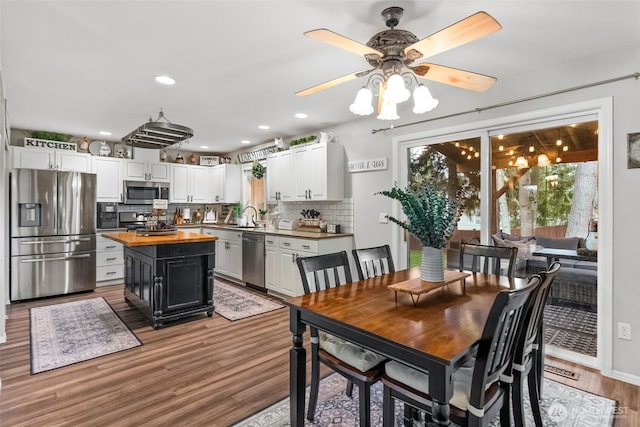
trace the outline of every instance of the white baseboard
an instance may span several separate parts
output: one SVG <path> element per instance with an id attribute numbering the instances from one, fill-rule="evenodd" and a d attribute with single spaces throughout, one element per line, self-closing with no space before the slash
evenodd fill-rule
<path id="1" fill-rule="evenodd" d="M 615 370 L 613 370 L 612 373 L 611 377 L 617 380 L 623 381 L 637 386 L 640 386 L 640 376 L 633 375 L 623 372 Z"/>
<path id="2" fill-rule="evenodd" d="M 548 345 L 545 345 L 545 355 L 554 357 L 585 366 L 596 369 L 600 369 L 598 367 L 597 359 L 594 357 L 571 351 Z"/>

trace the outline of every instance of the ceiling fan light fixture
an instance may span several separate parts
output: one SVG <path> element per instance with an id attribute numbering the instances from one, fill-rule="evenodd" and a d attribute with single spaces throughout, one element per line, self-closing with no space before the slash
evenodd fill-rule
<path id="1" fill-rule="evenodd" d="M 385 99 L 382 104 L 381 110 L 376 119 L 385 120 L 398 120 L 399 118 L 397 113 L 397 109 L 396 104 Z"/>
<path id="2" fill-rule="evenodd" d="M 437 99 L 433 98 L 428 88 L 422 84 L 420 84 L 414 89 L 413 93 L 414 105 L 413 112 L 416 114 L 421 114 L 430 111 L 436 107 L 439 102 Z"/>
<path id="3" fill-rule="evenodd" d="M 397 74 L 392 74 L 388 79 L 386 83 L 385 100 L 395 103 L 400 103 L 406 101 L 411 95 L 410 91 L 406 89 L 405 85 L 404 80 L 401 75 Z"/>
<path id="4" fill-rule="evenodd" d="M 373 113 L 372 98 L 373 98 L 372 91 L 367 87 L 362 87 L 357 93 L 356 97 L 353 104 L 351 104 L 349 108 L 352 113 L 359 115 L 368 115 Z"/>

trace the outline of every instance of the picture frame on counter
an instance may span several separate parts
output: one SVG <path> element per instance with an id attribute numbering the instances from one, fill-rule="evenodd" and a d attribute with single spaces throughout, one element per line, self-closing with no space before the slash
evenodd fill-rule
<path id="1" fill-rule="evenodd" d="M 202 155 L 199 160 L 199 164 L 201 165 L 208 166 L 215 166 L 220 164 L 220 157 L 218 156 L 210 156 Z"/>

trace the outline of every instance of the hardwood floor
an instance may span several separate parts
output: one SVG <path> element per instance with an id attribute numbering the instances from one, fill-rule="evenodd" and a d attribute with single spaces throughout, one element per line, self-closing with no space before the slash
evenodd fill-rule
<path id="1" fill-rule="evenodd" d="M 0 375 L 2 379 L 0 394 L 0 426 L 183 426 L 228 426 L 288 396 L 288 353 L 291 343 L 287 308 L 232 323 L 218 315 L 208 318 L 204 315 L 158 330 L 153 330 L 144 317 L 124 301 L 122 284 L 99 288 L 95 292 L 15 304 L 7 307 L 7 343 L 0 345 Z M 145 345 L 140 347 L 31 376 L 29 372 L 29 307 L 103 296 Z M 603 377 L 591 369 L 553 359 L 548 363 L 579 373 L 577 381 L 546 373 L 547 377 L 590 392 L 618 400 L 620 414 L 616 419 L 616 427 L 634 426 L 639 424 L 640 387 Z"/>

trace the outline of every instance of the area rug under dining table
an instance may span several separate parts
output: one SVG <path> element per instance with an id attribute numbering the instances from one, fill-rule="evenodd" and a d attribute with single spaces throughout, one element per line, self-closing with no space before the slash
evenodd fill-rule
<path id="1" fill-rule="evenodd" d="M 616 402 L 612 400 L 585 392 L 545 378 L 541 406 L 544 426 L 565 427 L 604 427 L 613 425 Z M 305 420 L 305 426 L 324 427 L 359 426 L 357 387 L 354 387 L 352 398 L 345 395 L 346 380 L 338 374 L 334 373 L 320 381 L 318 404 L 314 421 Z M 289 397 L 234 425 L 232 427 L 281 427 L 290 426 Z M 382 426 L 382 385 L 379 381 L 371 387 L 371 426 Z M 527 425 L 535 425 L 525 388 L 525 410 Z M 395 426 L 402 426 L 402 405 L 396 401 L 395 418 Z M 498 417 L 488 425 L 495 427 L 500 425 Z M 307 387 L 306 402 L 308 402 L 309 387 Z M 423 421 L 415 425 L 425 425 Z"/>
<path id="2" fill-rule="evenodd" d="M 93 298 L 84 300 L 30 308 L 31 375 L 136 347 L 143 344 L 114 311 L 104 298 Z"/>

